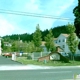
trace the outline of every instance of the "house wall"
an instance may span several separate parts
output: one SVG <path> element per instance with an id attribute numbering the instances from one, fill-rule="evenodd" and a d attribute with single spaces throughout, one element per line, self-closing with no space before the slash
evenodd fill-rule
<path id="1" fill-rule="evenodd" d="M 67 39 L 65 36 L 61 35 L 60 35 L 55 42 L 56 42 L 56 44 L 60 46 L 63 50 L 64 52 L 69 53 L 70 51 L 66 42 L 66 38 Z"/>
<path id="2" fill-rule="evenodd" d="M 60 60 L 60 55 L 56 53 L 55 53 L 51 55 L 50 56 L 50 60 Z"/>
<path id="3" fill-rule="evenodd" d="M 50 60 L 50 56 L 49 55 L 47 56 L 41 57 L 37 60 L 39 61 L 43 61 L 45 60 L 49 61 Z"/>

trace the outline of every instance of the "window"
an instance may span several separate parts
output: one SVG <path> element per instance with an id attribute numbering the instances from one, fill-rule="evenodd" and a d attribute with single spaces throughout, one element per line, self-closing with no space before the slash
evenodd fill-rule
<path id="1" fill-rule="evenodd" d="M 63 41 L 64 42 L 65 42 L 64 38 Z"/>
<path id="2" fill-rule="evenodd" d="M 60 43 L 60 40 L 59 41 Z"/>
<path id="3" fill-rule="evenodd" d="M 63 48 L 65 48 L 65 45 L 63 45 Z"/>

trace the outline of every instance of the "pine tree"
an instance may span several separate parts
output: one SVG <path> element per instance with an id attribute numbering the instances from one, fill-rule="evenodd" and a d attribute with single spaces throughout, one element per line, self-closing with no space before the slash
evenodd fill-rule
<path id="1" fill-rule="evenodd" d="M 36 29 L 36 30 L 33 35 L 33 41 L 36 48 L 36 51 L 40 51 L 40 47 L 42 42 L 42 38 L 40 37 L 42 37 L 40 27 L 39 29 L 39 24 L 37 24 Z"/>

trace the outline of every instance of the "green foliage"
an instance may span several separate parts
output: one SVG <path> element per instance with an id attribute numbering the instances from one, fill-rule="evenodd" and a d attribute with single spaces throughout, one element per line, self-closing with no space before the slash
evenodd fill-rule
<path id="1" fill-rule="evenodd" d="M 35 48 L 33 41 L 29 42 L 28 42 L 26 46 L 26 50 L 29 54 L 30 53 L 34 52 Z"/>
<path id="2" fill-rule="evenodd" d="M 63 56 L 59 53 L 60 55 L 60 61 L 67 63 L 69 63 L 69 59 L 68 58 Z"/>
<path id="3" fill-rule="evenodd" d="M 74 33 L 75 32 L 75 28 L 73 24 L 68 23 L 67 28 L 68 32 L 70 33 Z"/>
<path id="4" fill-rule="evenodd" d="M 73 54 L 75 53 L 79 42 L 75 33 L 71 33 L 68 38 L 67 41 L 68 46 L 70 50 Z"/>
<path id="5" fill-rule="evenodd" d="M 18 41 L 19 39 L 20 38 L 24 43 L 25 41 L 29 42 L 33 40 L 33 34 L 35 33 L 30 34 L 26 33 L 22 34 L 19 34 L 9 35 L 2 37 L 6 43 L 7 42 Z M 63 25 L 65 26 L 59 26 L 52 28 L 52 33 L 53 33 L 55 38 L 59 36 L 61 33 L 67 33 L 68 34 L 69 33 L 67 29 L 67 25 Z M 47 29 L 43 31 L 39 31 L 41 32 L 42 41 L 44 41 L 44 37 L 49 33 L 49 30 Z"/>
<path id="6" fill-rule="evenodd" d="M 4 41 L 5 40 L 1 39 L 1 48 L 4 49 Z"/>
<path id="7" fill-rule="evenodd" d="M 11 48 L 12 52 L 18 51 L 18 42 L 16 41 L 15 40 L 12 44 Z"/>
<path id="8" fill-rule="evenodd" d="M 45 35 L 46 37 L 49 32 L 49 30 L 47 29 L 43 31 L 42 32 L 39 28 L 39 23 L 36 27 L 36 31 L 34 33 L 30 34 L 27 33 L 21 34 L 8 35 L 1 38 L 3 39 L 2 43 L 2 48 L 5 50 L 3 51 L 7 50 L 7 47 L 4 48 L 4 46 L 3 42 L 8 42 L 12 44 L 13 46 L 11 48 L 12 50 L 10 51 L 16 51 L 20 52 L 18 51 L 28 52 L 39 51 L 40 52 L 42 50 L 41 47 L 38 47 L 41 45 L 41 41 L 44 41 L 45 39 Z M 69 33 L 69 31 L 67 29 L 67 25 L 63 25 L 65 26 L 59 26 L 52 28 L 51 27 L 52 32 L 52 36 L 54 34 L 55 39 L 57 37 L 62 33 Z M 30 47 L 31 47 L 34 46 L 34 50 L 32 47 L 33 50 L 32 51 Z M 19 42 L 19 40 L 22 40 L 22 43 Z M 32 41 L 35 43 L 30 42 Z M 51 45 L 53 45 L 52 43 Z M 13 44 L 14 43 L 16 44 Z M 29 44 L 31 45 L 28 45 Z"/>
<path id="9" fill-rule="evenodd" d="M 53 52 L 51 51 L 55 51 L 54 38 L 52 32 L 52 31 L 51 29 L 45 38 L 45 42 L 46 41 L 45 45 L 47 49 L 47 50 Z"/>
<path id="10" fill-rule="evenodd" d="M 39 27 L 39 23 L 36 27 L 36 30 L 33 35 L 33 41 L 36 48 L 36 51 L 39 51 L 38 48 L 39 50 L 41 45 L 42 41 L 41 35 L 42 37 L 41 32 Z"/>
<path id="11" fill-rule="evenodd" d="M 76 29 L 76 31 L 75 31 L 78 37 L 80 38 L 80 0 L 78 0 L 78 6 L 76 6 L 73 10 L 73 12 L 75 16 L 74 24 Z M 80 49 L 80 44 L 79 42 L 78 48 Z"/>
<path id="12" fill-rule="evenodd" d="M 73 55 L 73 61 L 74 59 L 74 54 L 75 54 L 78 47 L 79 42 L 78 39 L 78 38 L 74 32 L 75 32 L 75 27 L 72 25 L 68 24 L 68 28 L 67 28 L 70 33 L 69 37 L 67 39 L 67 43 L 70 50 Z"/>
<path id="13" fill-rule="evenodd" d="M 80 38 L 80 34 L 79 36 L 80 30 L 80 0 L 78 0 L 78 6 L 76 6 L 73 10 L 73 12 L 76 18 L 75 19 L 74 24 L 76 29 L 76 33 L 79 38 Z"/>
<path id="14" fill-rule="evenodd" d="M 39 23 L 36 28 L 36 30 L 33 35 L 33 40 L 36 47 L 40 47 L 42 39 L 41 38 L 41 32 L 39 28 Z"/>
<path id="15" fill-rule="evenodd" d="M 29 59 L 29 60 L 33 58 L 29 55 L 31 54 L 27 54 L 27 59 Z"/>

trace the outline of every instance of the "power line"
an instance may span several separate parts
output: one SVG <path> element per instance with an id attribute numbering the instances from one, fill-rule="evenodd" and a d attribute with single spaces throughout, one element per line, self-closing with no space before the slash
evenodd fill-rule
<path id="1" fill-rule="evenodd" d="M 10 10 L 0 9 L 0 13 L 10 14 L 15 15 L 30 16 L 35 17 L 45 18 L 54 19 L 66 20 L 75 21 L 73 19 L 67 18 L 62 18 L 58 16 L 49 15 L 43 14 L 31 13 L 27 12 L 17 11 Z"/>

